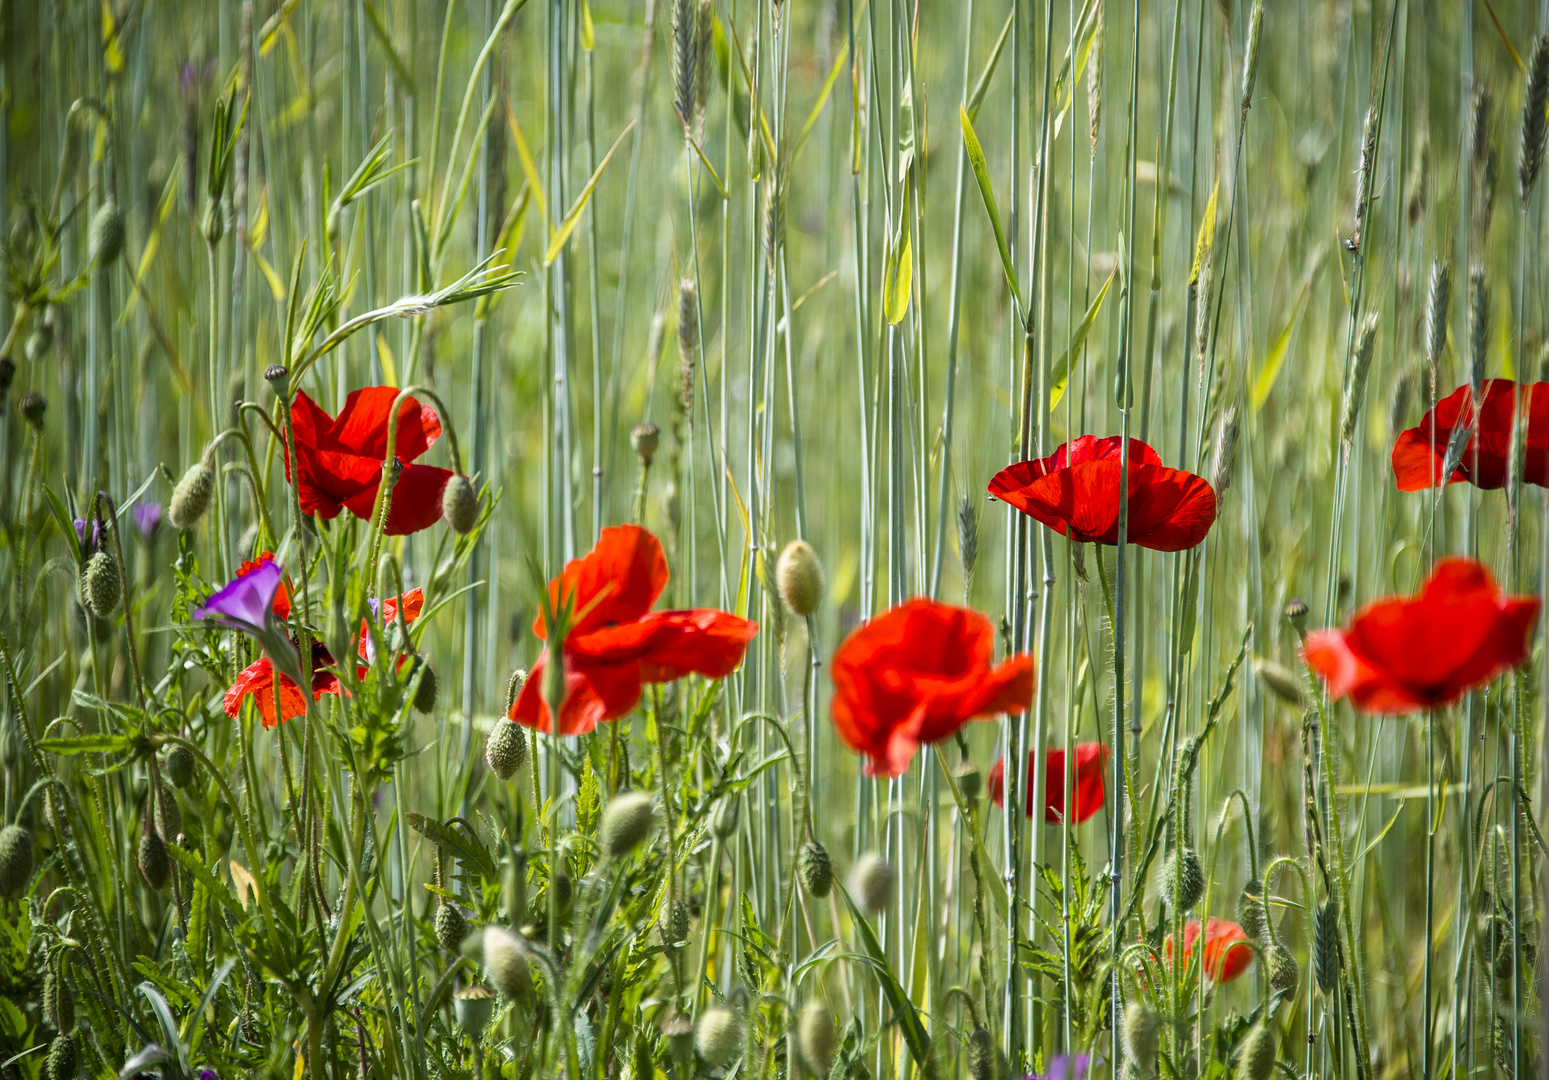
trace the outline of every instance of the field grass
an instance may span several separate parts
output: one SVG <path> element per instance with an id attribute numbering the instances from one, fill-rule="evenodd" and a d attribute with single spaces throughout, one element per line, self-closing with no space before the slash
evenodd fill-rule
<path id="1" fill-rule="evenodd" d="M 1510 0 L 1047 0 L 209 0 L 0 1 L 0 334 L 0 766 L 0 1076 L 327 1077 L 1039 1077 L 1448 1078 L 1542 1074 L 1546 650 L 1538 628 L 1522 663 L 1441 708 L 1373 716 L 1329 695 L 1301 659 L 1303 634 L 1419 586 L 1444 555 L 1476 556 L 1510 594 L 1549 595 L 1549 494 L 1525 477 L 1521 441 L 1505 486 L 1398 491 L 1390 458 L 1397 436 L 1460 385 L 1549 379 L 1542 159 L 1549 4 Z M 727 610 L 759 625 L 733 674 L 650 684 L 629 715 L 574 736 L 514 728 L 503 720 L 556 619 L 543 586 L 612 526 L 635 522 L 659 537 L 672 572 L 659 607 Z M 873 777 L 831 724 L 835 648 L 868 619 L 921 595 L 976 609 L 993 622 L 997 657 L 1031 653 L 1037 687 L 1026 713 L 988 716 L 919 751 L 903 775 Z M 984 493 L 998 470 L 1084 435 L 1130 435 L 1215 487 L 1220 513 L 1202 544 L 1178 553 L 1069 540 Z M 366 514 L 312 515 L 285 470 L 307 437 L 301 392 L 331 415 L 366 386 L 410 387 L 444 431 L 419 461 L 472 478 L 477 520 L 382 535 L 413 489 L 394 466 Z M 984 792 L 993 763 L 1097 741 L 1107 746 L 1104 808 L 1081 825 L 1003 812 Z M 240 670 L 291 648 L 284 633 L 325 646 L 341 687 L 274 728 L 222 701 Z M 289 574 L 294 616 L 266 639 L 197 617 L 204 600 L 265 551 Z M 1229 981 L 1184 946 L 1187 919 L 1248 922 L 1253 965 Z M 795 539 L 811 544 L 826 586 L 810 613 L 782 598 L 778 559 Z M 1043 801 L 1044 772 L 1010 769 L 1006 806 Z M 1200 859 L 1203 894 L 1180 904 L 1185 852 Z M 424 612 L 385 615 L 380 602 L 416 587 Z M 817 888 L 814 843 L 831 860 L 835 888 Z M 629 817 L 628 790 L 651 794 L 650 820 Z"/>

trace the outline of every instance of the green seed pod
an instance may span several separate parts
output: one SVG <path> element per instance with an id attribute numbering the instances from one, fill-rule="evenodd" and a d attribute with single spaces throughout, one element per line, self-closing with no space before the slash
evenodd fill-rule
<path id="1" fill-rule="evenodd" d="M 972 760 L 964 760 L 954 769 L 954 776 L 959 790 L 964 797 L 970 800 L 975 800 L 982 795 L 984 788 L 983 772 Z"/>
<path id="2" fill-rule="evenodd" d="M 728 793 L 719 802 L 712 816 L 711 829 L 714 836 L 723 841 L 730 839 L 737 832 L 740 815 L 740 797 L 734 793 Z"/>
<path id="3" fill-rule="evenodd" d="M 660 429 L 656 424 L 650 421 L 642 421 L 634 426 L 630 434 L 631 444 L 644 465 L 649 466 L 659 446 Z"/>
<path id="4" fill-rule="evenodd" d="M 1150 1005 L 1143 1001 L 1134 1000 L 1125 1007 L 1122 1036 L 1125 1061 L 1136 1075 L 1149 1075 L 1154 1071 L 1159 1045 L 1160 1017 Z"/>
<path id="5" fill-rule="evenodd" d="M 1277 943 L 1268 950 L 1267 965 L 1269 983 L 1273 991 L 1284 992 L 1294 991 L 1299 983 L 1300 972 L 1298 963 L 1293 955 L 1285 945 Z"/>
<path id="6" fill-rule="evenodd" d="M 637 791 L 623 791 L 614 797 L 603 811 L 599 828 L 599 837 L 602 849 L 610 858 L 622 858 L 639 846 L 649 834 L 653 825 L 653 814 L 650 794 Z"/>
<path id="7" fill-rule="evenodd" d="M 815 552 L 807 542 L 798 539 L 790 542 L 782 552 L 776 567 L 776 582 L 780 596 L 791 613 L 799 617 L 807 616 L 817 609 L 821 602 L 825 591 L 825 574 Z"/>
<path id="8" fill-rule="evenodd" d="M 443 489 L 442 502 L 442 514 L 448 525 L 459 535 L 467 535 L 477 523 L 480 507 L 478 496 L 470 480 L 463 475 L 453 475 Z"/>
<path id="9" fill-rule="evenodd" d="M 18 404 L 18 410 L 23 419 L 36 430 L 41 430 L 46 409 L 46 401 L 43 395 L 38 390 L 31 390 L 23 395 Z"/>
<path id="10" fill-rule="evenodd" d="M 685 1066 L 693 1062 L 695 1034 L 693 1025 L 684 1017 L 676 1016 L 664 1025 L 663 1032 L 671 1056 L 679 1065 Z"/>
<path id="11" fill-rule="evenodd" d="M 183 822 L 181 809 L 170 787 L 162 782 L 159 797 L 153 797 L 152 806 L 152 818 L 155 832 L 166 838 L 176 839 L 183 831 Z"/>
<path id="12" fill-rule="evenodd" d="M 833 874 L 831 862 L 825 847 L 813 838 L 805 844 L 799 857 L 798 870 L 803 889 L 810 895 L 819 899 L 826 898 L 832 887 Z"/>
<path id="13" fill-rule="evenodd" d="M 1319 989 L 1326 995 L 1332 994 L 1338 978 L 1340 965 L 1338 952 L 1337 903 L 1331 896 L 1317 911 L 1314 921 L 1314 936 L 1312 961 L 1315 981 Z"/>
<path id="14" fill-rule="evenodd" d="M 159 892 L 165 888 L 170 878 L 172 867 L 171 858 L 164 840 L 158 833 L 152 831 L 142 835 L 138 851 L 138 868 L 145 883 L 153 890 Z"/>
<path id="15" fill-rule="evenodd" d="M 180 530 L 191 529 L 208 509 L 214 487 L 214 471 L 202 458 L 189 467 L 174 489 L 168 508 L 168 516 L 173 526 Z"/>
<path id="16" fill-rule="evenodd" d="M 437 940 L 441 947 L 449 952 L 456 952 L 467 933 L 467 922 L 461 910 L 454 904 L 441 900 L 434 919 L 434 929 Z"/>
<path id="17" fill-rule="evenodd" d="M 1251 940 L 1257 940 L 1261 937 L 1265 924 L 1264 891 L 1262 882 L 1255 878 L 1246 883 L 1237 901 L 1237 920 Z"/>
<path id="18" fill-rule="evenodd" d="M 73 992 L 67 979 L 50 967 L 45 974 L 43 993 L 43 1005 L 45 1016 L 58 1033 L 65 1034 L 71 1032 L 75 1026 L 75 1004 Z"/>
<path id="19" fill-rule="evenodd" d="M 52 329 L 40 322 L 27 337 L 25 345 L 25 354 L 28 360 L 34 362 L 42 361 L 52 347 L 54 339 Z"/>
<path id="20" fill-rule="evenodd" d="M 31 877 L 34 866 L 33 840 L 30 831 L 16 824 L 0 829 L 0 898 L 9 899 L 16 897 L 25 889 Z"/>
<path id="21" fill-rule="evenodd" d="M 524 764 L 527 756 L 527 739 L 521 726 L 511 721 L 501 720 L 496 722 L 485 744 L 485 760 L 491 771 L 503 781 L 509 781 Z"/>
<path id="22" fill-rule="evenodd" d="M 173 744 L 166 754 L 163 765 L 166 776 L 173 786 L 179 789 L 187 789 L 193 781 L 196 764 L 196 758 L 192 750 L 180 744 Z"/>
<path id="23" fill-rule="evenodd" d="M 48 1080 L 74 1080 L 79 1070 L 78 1054 L 73 1036 L 67 1033 L 56 1037 L 51 1044 L 47 1058 L 46 1069 Z"/>
<path id="24" fill-rule="evenodd" d="M 968 1074 L 971 1080 L 994 1080 L 997 1070 L 997 1052 L 988 1029 L 977 1025 L 971 1032 L 968 1042 Z"/>
<path id="25" fill-rule="evenodd" d="M 1192 848 L 1182 847 L 1171 852 L 1163 866 L 1163 879 L 1168 890 L 1168 894 L 1179 911 L 1189 911 L 1198 904 L 1204 893 L 1205 881 L 1199 856 Z"/>
<path id="26" fill-rule="evenodd" d="M 670 950 L 681 948 L 686 942 L 690 928 L 690 920 L 687 906 L 682 900 L 674 899 L 664 909 L 659 920 L 658 929 L 663 946 Z"/>
<path id="27" fill-rule="evenodd" d="M 838 1044 L 837 1027 L 833 1013 L 822 1001 L 814 999 L 805 1004 L 798 1017 L 796 1031 L 796 1042 L 799 1055 L 807 1067 L 815 1076 L 824 1077 L 828 1076 Z"/>
<path id="28" fill-rule="evenodd" d="M 1276 1057 L 1276 1046 L 1274 1034 L 1267 1025 L 1260 1023 L 1251 1030 L 1245 1039 L 1239 1057 L 1237 1072 L 1238 1080 L 1268 1080 L 1274 1069 Z"/>
<path id="29" fill-rule="evenodd" d="M 456 991 L 453 996 L 454 1016 L 461 1030 L 475 1040 L 479 1039 L 492 1017 L 495 1001 L 495 994 L 491 988 L 481 983 L 476 983 Z"/>
<path id="30" fill-rule="evenodd" d="M 874 852 L 868 852 L 860 858 L 852 871 L 850 882 L 851 891 L 859 900 L 864 911 L 874 915 L 884 910 L 892 899 L 896 877 L 894 869 L 886 859 Z"/>
<path id="31" fill-rule="evenodd" d="M 418 665 L 420 669 L 419 680 L 413 701 L 413 708 L 424 716 L 434 712 L 438 695 L 438 677 L 435 669 L 427 659 L 420 658 Z"/>
<path id="32" fill-rule="evenodd" d="M 1303 630 L 1309 611 L 1309 606 L 1302 600 L 1293 598 L 1285 604 L 1284 612 L 1285 616 L 1299 633 Z"/>
<path id="33" fill-rule="evenodd" d="M 87 562 L 83 576 L 84 582 L 83 594 L 89 608 L 98 618 L 107 619 L 116 611 L 122 596 L 122 579 L 117 561 L 108 551 L 97 551 Z"/>
<path id="34" fill-rule="evenodd" d="M 115 200 L 109 197 L 100 207 L 90 223 L 88 237 L 89 253 L 92 259 L 101 266 L 106 266 L 114 262 L 123 251 L 125 240 L 125 228 L 124 217 Z"/>
<path id="35" fill-rule="evenodd" d="M 717 1067 L 727 1065 L 736 1057 L 742 1042 L 742 1025 L 738 1016 L 730 1009 L 722 1005 L 711 1005 L 701 1013 L 695 1033 L 695 1044 L 701 1056 L 711 1065 Z"/>
<path id="36" fill-rule="evenodd" d="M 495 988 L 508 998 L 521 1005 L 527 1005 L 532 1000 L 533 990 L 527 946 L 517 936 L 498 926 L 487 926 L 483 933 L 484 966 Z"/>

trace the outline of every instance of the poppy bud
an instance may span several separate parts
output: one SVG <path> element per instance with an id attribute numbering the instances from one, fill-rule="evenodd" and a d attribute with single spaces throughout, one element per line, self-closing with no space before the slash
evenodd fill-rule
<path id="1" fill-rule="evenodd" d="M 1294 991 L 1299 983 L 1300 972 L 1298 962 L 1288 948 L 1282 944 L 1277 943 L 1270 948 L 1267 959 L 1267 965 L 1269 984 L 1273 990 L 1283 992 Z"/>
<path id="2" fill-rule="evenodd" d="M 196 762 L 195 754 L 188 747 L 175 743 L 167 752 L 163 765 L 167 777 L 173 786 L 180 789 L 187 789 L 193 781 Z"/>
<path id="3" fill-rule="evenodd" d="M 44 324 L 38 324 L 27 337 L 24 348 L 26 357 L 30 361 L 37 362 L 43 359 L 52 347 L 54 339 L 53 331 Z"/>
<path id="4" fill-rule="evenodd" d="M 718 804 L 712 816 L 711 829 L 714 836 L 723 841 L 730 839 L 737 831 L 740 815 L 740 798 L 734 793 L 727 793 Z"/>
<path id="5" fill-rule="evenodd" d="M 167 886 L 171 873 L 171 858 L 164 840 L 158 832 L 150 831 L 141 836 L 138 851 L 138 869 L 145 883 L 153 890 L 159 892 Z"/>
<path id="6" fill-rule="evenodd" d="M 701 1056 L 711 1065 L 719 1067 L 727 1064 L 736 1056 L 742 1041 L 742 1025 L 736 1014 L 724 1005 L 711 1005 L 701 1013 L 695 1035 L 695 1044 Z"/>
<path id="7" fill-rule="evenodd" d="M 1169 891 L 1169 895 L 1179 911 L 1187 911 L 1195 907 L 1203 896 L 1205 881 L 1199 856 L 1192 848 L 1180 847 L 1171 852 L 1163 866 L 1163 879 Z"/>
<path id="8" fill-rule="evenodd" d="M 487 766 L 503 781 L 509 781 L 524 764 L 527 754 L 527 741 L 521 726 L 514 722 L 502 719 L 497 721 L 485 745 L 485 758 Z"/>
<path id="9" fill-rule="evenodd" d="M 83 593 L 89 608 L 99 618 L 108 619 L 119 606 L 122 590 L 122 582 L 117 560 L 107 551 L 98 551 L 88 561 L 85 568 Z"/>
<path id="10" fill-rule="evenodd" d="M 501 927 L 487 926 L 483 933 L 484 965 L 494 986 L 509 999 L 524 1005 L 531 1001 L 533 989 L 527 948 L 521 939 Z"/>
<path id="11" fill-rule="evenodd" d="M 852 871 L 850 883 L 851 891 L 859 898 L 862 908 L 867 912 L 874 915 L 884 910 L 892 899 L 896 877 L 894 869 L 886 859 L 873 851 L 862 855 Z"/>
<path id="12" fill-rule="evenodd" d="M 66 1033 L 57 1036 L 51 1044 L 46 1064 L 46 1070 L 49 1080 L 74 1080 L 78 1073 L 79 1065 L 77 1050 L 73 1036 Z"/>
<path id="13" fill-rule="evenodd" d="M 73 1031 L 75 1024 L 75 1003 L 73 993 L 68 981 L 51 967 L 45 974 L 43 990 L 43 1007 L 45 1015 L 56 1031 L 63 1034 Z"/>
<path id="14" fill-rule="evenodd" d="M 442 514 L 448 525 L 459 535 L 467 535 L 477 523 L 480 508 L 477 494 L 468 478 L 461 475 L 453 475 L 444 487 L 442 497 Z"/>
<path id="15" fill-rule="evenodd" d="M 610 858 L 620 858 L 630 853 L 648 836 L 653 824 L 651 797 L 647 793 L 638 791 L 623 791 L 613 798 L 603 811 L 599 829 L 599 836 L 602 849 Z"/>
<path id="16" fill-rule="evenodd" d="M 528 673 L 522 669 L 514 669 L 509 677 L 507 690 L 505 714 L 508 718 L 514 708 L 516 700 L 525 684 Z"/>
<path id="17" fill-rule="evenodd" d="M 960 793 L 969 800 L 974 800 L 982 795 L 984 788 L 983 773 L 975 763 L 969 760 L 965 760 L 958 765 L 954 771 L 954 776 Z"/>
<path id="18" fill-rule="evenodd" d="M 692 1062 L 694 1050 L 695 1034 L 693 1025 L 685 1018 L 678 1016 L 669 1021 L 663 1028 L 663 1034 L 672 1057 L 679 1065 L 686 1065 Z"/>
<path id="19" fill-rule="evenodd" d="M 489 987 L 479 982 L 455 991 L 453 999 L 454 1015 L 461 1030 L 475 1040 L 479 1038 L 493 1015 L 494 993 Z"/>
<path id="20" fill-rule="evenodd" d="M 1158 1053 L 1160 1019 L 1156 1011 L 1143 1001 L 1138 1000 L 1129 1002 L 1125 1009 L 1122 1035 L 1124 1056 L 1131 1069 L 1147 1076 L 1153 1069 Z"/>
<path id="21" fill-rule="evenodd" d="M 634 426 L 630 433 L 630 437 L 632 446 L 644 465 L 649 466 L 657 450 L 659 443 L 660 429 L 656 424 L 650 421 L 642 421 Z"/>
<path id="22" fill-rule="evenodd" d="M 837 1045 L 837 1028 L 832 1011 L 822 1002 L 814 999 L 806 1004 L 799 1015 L 797 1023 L 797 1047 L 801 1058 L 811 1072 L 820 1077 L 828 1076 Z"/>
<path id="23" fill-rule="evenodd" d="M 183 832 L 183 822 L 180 808 L 172 791 L 166 784 L 161 783 L 159 797 L 152 794 L 152 815 L 154 830 L 162 836 L 175 838 Z"/>
<path id="24" fill-rule="evenodd" d="M 20 825 L 10 825 L 0 830 L 0 898 L 10 899 L 20 894 L 29 882 L 34 868 L 33 840 L 29 831 Z"/>
<path id="25" fill-rule="evenodd" d="M 814 550 L 803 540 L 793 540 L 786 546 L 777 563 L 776 578 L 779 593 L 787 608 L 798 617 L 807 616 L 817 609 L 822 600 L 825 588 L 824 572 Z"/>
<path id="26" fill-rule="evenodd" d="M 1262 882 L 1255 878 L 1245 884 L 1237 902 L 1237 920 L 1251 940 L 1258 939 L 1263 932 L 1265 923 L 1264 892 Z"/>
<path id="27" fill-rule="evenodd" d="M 23 395 L 19 403 L 19 411 L 24 420 L 35 429 L 41 429 L 46 405 L 45 397 L 35 389 Z"/>
<path id="28" fill-rule="evenodd" d="M 1339 972 L 1337 913 L 1337 902 L 1331 898 L 1318 908 L 1314 920 L 1313 948 L 1312 961 L 1315 980 L 1319 989 L 1326 995 L 1332 994 Z"/>
<path id="29" fill-rule="evenodd" d="M 449 952 L 456 952 L 467 932 L 467 922 L 461 911 L 455 904 L 449 903 L 443 899 L 439 904 L 434 921 L 434 929 L 437 940 L 441 947 Z"/>
<path id="30" fill-rule="evenodd" d="M 205 513 L 209 505 L 214 486 L 214 471 L 202 458 L 189 467 L 174 489 L 169 505 L 169 517 L 174 527 L 180 530 L 191 529 Z"/>
<path id="31" fill-rule="evenodd" d="M 1268 1080 L 1274 1069 L 1276 1054 L 1274 1034 L 1266 1024 L 1260 1023 L 1253 1028 L 1244 1041 L 1237 1072 L 1238 1080 Z"/>
<path id="32" fill-rule="evenodd" d="M 436 671 L 429 661 L 421 658 L 419 662 L 420 671 L 419 681 L 413 701 L 413 709 L 422 714 L 429 714 L 434 711 L 438 695 L 438 677 Z"/>
<path id="33" fill-rule="evenodd" d="M 679 948 L 686 942 L 690 927 L 689 913 L 686 905 L 682 900 L 672 899 L 660 916 L 658 928 L 663 946 L 670 950 Z"/>
<path id="34" fill-rule="evenodd" d="M 123 250 L 125 239 L 125 225 L 123 215 L 114 199 L 109 197 L 97 211 L 89 226 L 88 243 L 90 257 L 102 267 L 115 261 Z"/>
<path id="35" fill-rule="evenodd" d="M 572 880 L 562 868 L 550 883 L 553 894 L 557 901 L 559 911 L 562 916 L 568 914 L 572 904 L 574 888 Z"/>
<path id="36" fill-rule="evenodd" d="M 993 1080 L 996 1074 L 997 1056 L 993 1040 L 988 1030 L 981 1026 L 975 1026 L 970 1035 L 968 1043 L 968 1074 L 971 1080 Z"/>
<path id="37" fill-rule="evenodd" d="M 1275 696 L 1288 705 L 1299 708 L 1303 706 L 1304 702 L 1301 685 L 1295 674 L 1288 668 L 1272 660 L 1260 657 L 1255 659 L 1255 670 L 1260 680 Z"/>
<path id="38" fill-rule="evenodd" d="M 826 849 L 819 841 L 812 839 L 804 845 L 799 860 L 798 869 L 803 888 L 808 894 L 819 899 L 826 898 L 831 889 L 833 876 L 831 861 Z"/>

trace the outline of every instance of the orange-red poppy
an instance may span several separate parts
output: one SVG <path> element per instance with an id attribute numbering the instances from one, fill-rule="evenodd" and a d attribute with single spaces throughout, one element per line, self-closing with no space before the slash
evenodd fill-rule
<path id="1" fill-rule="evenodd" d="M 1074 774 L 1076 794 L 1072 823 L 1081 824 L 1102 809 L 1104 802 L 1104 765 L 1109 753 L 1107 747 L 1099 742 L 1087 742 L 1076 745 Z M 1044 819 L 1048 823 L 1060 823 L 1065 812 L 1065 752 L 1063 748 L 1052 748 L 1046 753 Z M 1003 809 L 1005 804 L 1005 765 L 1003 759 L 996 759 L 988 778 L 988 788 L 993 804 Z M 1026 812 L 1028 817 L 1033 817 L 1033 794 L 1032 771 L 1036 766 L 1037 752 L 1029 752 L 1028 775 L 1026 790 Z"/>
<path id="2" fill-rule="evenodd" d="M 1463 384 L 1424 415 L 1419 425 L 1399 433 L 1390 458 L 1398 490 L 1411 492 L 1446 484 L 1469 482 L 1482 489 L 1499 489 L 1507 484 L 1515 418 L 1526 412 L 1522 433 L 1522 480 L 1541 486 L 1549 486 L 1549 382 L 1529 385 L 1526 395 L 1519 395 L 1517 384 L 1510 379 L 1491 379 L 1482 384 L 1482 400 L 1476 412 L 1474 395 L 1470 386 Z M 1458 458 L 1449 475 L 1442 475 L 1450 447 Z M 1452 447 L 1454 438 L 1465 440 L 1457 447 Z"/>
<path id="3" fill-rule="evenodd" d="M 593 552 L 568 564 L 561 575 L 549 583 L 549 596 L 556 610 L 570 598 L 576 619 L 564 639 L 565 695 L 557 728 L 562 735 L 589 733 L 601 722 L 619 719 L 636 707 L 644 684 L 669 682 L 692 673 L 716 680 L 730 674 L 741 662 L 747 646 L 757 632 L 757 624 L 727 612 L 706 609 L 651 612 L 670 576 L 660 541 L 642 527 L 627 525 L 603 529 Z M 511 719 L 540 731 L 549 731 L 550 715 L 540 692 L 549 655 L 546 648 L 532 669 L 509 714 Z M 539 639 L 547 640 L 548 631 L 541 613 L 532 627 Z"/>
<path id="4" fill-rule="evenodd" d="M 1212 916 L 1205 924 L 1202 963 L 1205 974 L 1216 983 L 1230 982 L 1243 974 L 1253 962 L 1253 952 L 1248 934 L 1239 924 Z M 1189 961 L 1202 927 L 1198 920 L 1189 920 L 1183 931 L 1183 953 L 1185 964 Z M 1169 934 L 1164 941 L 1164 951 L 1169 962 L 1172 955 L 1172 938 Z"/>
<path id="5" fill-rule="evenodd" d="M 989 493 L 1061 534 L 1083 542 L 1117 544 L 1122 437 L 1097 438 L 1088 434 L 1062 445 L 1049 457 L 1019 462 L 999 471 L 988 484 Z M 1127 543 L 1160 551 L 1178 551 L 1195 547 L 1205 538 L 1217 515 L 1217 497 L 1209 482 L 1190 473 L 1164 466 L 1155 450 L 1139 440 L 1130 439 Z"/>
<path id="6" fill-rule="evenodd" d="M 331 417 L 303 392 L 298 392 L 291 410 L 299 466 L 293 473 L 288 452 L 285 457 L 286 477 L 296 484 L 302 512 L 332 520 L 345 508 L 357 517 L 370 521 L 380 486 L 392 404 L 400 391 L 390 386 L 373 386 L 351 391 L 338 417 Z M 441 423 L 433 410 L 410 397 L 399 406 L 394 454 L 402 469 L 394 486 L 385 530 L 388 535 L 408 535 L 433 525 L 442 515 L 441 496 L 451 473 L 448 469 L 413 463 L 440 437 Z"/>
<path id="7" fill-rule="evenodd" d="M 859 627 L 836 649 L 831 666 L 835 691 L 832 703 L 833 724 L 843 743 L 865 756 L 868 775 L 904 773 L 919 746 L 948 738 L 969 722 L 1007 712 L 1022 713 L 1029 707 L 1034 685 L 1032 658 L 1024 653 L 994 665 L 994 628 L 988 619 L 976 612 L 921 598 L 907 602 Z"/>
<path id="8" fill-rule="evenodd" d="M 1327 629 L 1308 634 L 1303 650 L 1308 663 L 1326 681 L 1330 698 L 1349 697 L 1364 712 L 1399 714 L 1448 704 L 1524 661 L 1540 606 L 1537 597 L 1504 595 L 1486 568 L 1475 560 L 1457 557 L 1440 560 L 1432 574 L 1414 597 L 1389 597 L 1360 610 L 1347 629 Z"/>
<path id="9" fill-rule="evenodd" d="M 304 715 L 307 710 L 307 702 L 297 685 L 287 675 L 275 673 L 270 658 L 263 656 L 240 672 L 224 695 L 223 706 L 228 717 L 235 718 L 239 715 L 244 697 L 252 695 L 265 729 Z M 327 669 L 335 662 L 321 642 L 313 642 L 312 698 L 315 702 L 325 693 L 340 693 L 338 678 Z M 275 680 L 279 683 L 279 712 L 275 713 Z"/>

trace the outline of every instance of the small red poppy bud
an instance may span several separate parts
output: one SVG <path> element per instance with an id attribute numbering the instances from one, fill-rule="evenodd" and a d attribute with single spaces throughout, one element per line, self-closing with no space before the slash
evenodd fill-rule
<path id="1" fill-rule="evenodd" d="M 102 619 L 108 619 L 117 608 L 122 594 L 122 584 L 117 560 L 107 551 L 98 551 L 87 562 L 83 577 L 83 595 L 93 614 Z"/>
<path id="2" fill-rule="evenodd" d="M 213 493 L 215 479 L 213 469 L 202 458 L 189 467 L 174 489 L 169 505 L 169 517 L 174 527 L 180 530 L 191 529 L 207 510 Z"/>
<path id="3" fill-rule="evenodd" d="M 509 781 L 524 764 L 527 754 L 526 737 L 520 725 L 502 718 L 496 721 L 486 742 L 485 749 L 486 764 L 501 781 Z"/>

